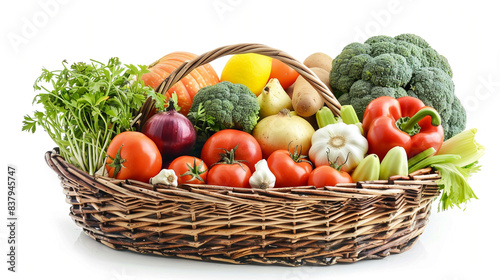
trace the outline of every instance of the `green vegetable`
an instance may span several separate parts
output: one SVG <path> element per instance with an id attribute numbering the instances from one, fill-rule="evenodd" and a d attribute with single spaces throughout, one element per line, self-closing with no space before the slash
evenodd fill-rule
<path id="1" fill-rule="evenodd" d="M 464 131 L 458 134 L 444 142 L 441 147 L 437 154 L 439 155 L 444 154 L 458 154 L 461 158 L 453 163 L 459 167 L 463 167 L 471 164 L 476 162 L 484 155 L 485 151 L 485 147 L 476 141 L 475 136 L 477 132 L 477 128 L 473 128 Z"/>
<path id="2" fill-rule="evenodd" d="M 327 107 L 325 106 L 318 110 L 315 115 L 318 126 L 318 128 L 320 128 L 324 127 L 329 124 L 334 124 L 338 122 L 338 118 L 334 116 L 333 112 Z"/>
<path id="3" fill-rule="evenodd" d="M 437 182 L 442 192 L 439 209 L 446 210 L 455 206 L 459 207 L 472 199 L 478 199 L 469 184 L 468 180 L 472 174 L 479 171 L 480 167 L 477 162 L 485 154 L 485 147 L 476 142 L 475 136 L 478 129 L 470 129 L 460 133 L 445 141 L 436 155 L 431 156 L 425 151 L 416 156 L 420 161 L 416 160 L 414 165 L 410 167 L 409 172 L 427 167 L 431 167 L 440 173 L 441 179 Z"/>
<path id="4" fill-rule="evenodd" d="M 197 134 L 197 138 L 203 139 L 203 141 L 207 139 L 214 133 L 225 128 L 219 123 L 218 123 L 215 117 L 211 115 L 206 113 L 203 103 L 199 103 L 197 110 L 192 106 L 187 116 L 189 120 L 193 123 Z"/>
<path id="5" fill-rule="evenodd" d="M 441 179 L 437 182 L 440 187 L 442 192 L 439 209 L 442 210 L 446 210 L 456 206 L 460 208 L 462 204 L 466 203 L 472 199 L 477 199 L 477 197 L 470 186 L 468 180 L 472 174 L 479 171 L 480 167 L 475 163 L 464 167 L 460 167 L 450 162 L 445 163 L 440 163 L 434 164 L 431 166 L 440 173 Z"/>
<path id="6" fill-rule="evenodd" d="M 346 46 L 338 56 L 333 59 L 330 75 L 330 84 L 340 103 L 353 105 L 360 119 L 370 101 L 380 96 L 385 95 L 397 98 L 408 95 L 419 98 L 428 106 L 435 108 L 441 116 L 446 140 L 465 129 L 466 118 L 465 111 L 459 100 L 454 93 L 454 84 L 452 80 L 452 70 L 446 58 L 438 53 L 422 38 L 413 34 L 403 34 L 395 37 L 383 36 L 375 36 L 370 38 L 363 43 L 352 43 Z"/>
<path id="7" fill-rule="evenodd" d="M 371 181 L 379 179 L 380 169 L 380 160 L 376 154 L 370 154 L 365 157 L 358 165 L 354 171 L 351 176 L 354 182 L 363 181 Z"/>
<path id="8" fill-rule="evenodd" d="M 162 107 L 164 97 L 158 94 L 151 88 L 144 86 L 141 76 L 148 71 L 146 66 L 122 65 L 118 58 L 111 58 L 107 64 L 92 60 L 92 63 L 75 63 L 68 66 L 67 62 L 63 60 L 63 70 L 52 71 L 43 68 L 41 76 L 37 78 L 34 84 L 35 91 L 41 91 L 35 97 L 33 102 L 43 106 L 43 111 L 35 111 L 32 116 L 25 115 L 22 129 L 26 131 L 35 132 L 38 125 L 42 127 L 59 148 L 60 154 L 69 162 L 92 175 L 102 167 L 105 159 L 106 149 L 111 139 L 120 132 L 133 129 L 136 115 L 146 98 L 151 95 L 158 105 Z"/>
<path id="9" fill-rule="evenodd" d="M 412 167 L 413 166 L 424 159 L 425 159 L 433 155 L 436 151 L 437 150 L 433 147 L 431 147 L 427 149 L 412 157 L 408 160 L 408 166 L 410 170 Z"/>
<path id="10" fill-rule="evenodd" d="M 353 124 L 357 126 L 360 130 L 361 134 L 364 135 L 362 124 L 359 120 L 359 119 L 352 105 L 342 105 L 341 108 L 340 113 L 342 121 L 347 124 Z"/>
<path id="11" fill-rule="evenodd" d="M 389 150 L 383 159 L 380 165 L 380 174 L 379 178 L 382 180 L 388 180 L 392 176 L 399 175 L 404 176 L 408 176 L 408 165 L 407 156 L 406 152 L 403 147 L 395 146 Z"/>
<path id="12" fill-rule="evenodd" d="M 188 117 L 198 131 L 202 131 L 209 134 L 225 128 L 233 128 L 242 130 L 250 133 L 256 125 L 259 118 L 259 105 L 256 96 L 245 86 L 241 84 L 235 84 L 225 81 L 217 84 L 200 89 L 193 99 L 193 103 L 189 113 Z"/>
<path id="13" fill-rule="evenodd" d="M 452 113 L 447 119 L 443 119 L 442 125 L 445 132 L 445 140 L 449 139 L 454 136 L 461 132 L 465 129 L 466 123 L 466 112 L 460 101 L 457 96 L 454 96 L 453 100 L 449 109 Z"/>
<path id="14" fill-rule="evenodd" d="M 392 52 L 390 53 L 383 53 L 372 57 L 372 59 L 367 60 L 363 70 L 361 78 L 366 81 L 371 81 L 376 86 L 393 87 L 393 88 L 405 86 L 410 80 L 412 76 L 412 68 L 406 63 L 406 59 L 400 55 Z"/>
<path id="15" fill-rule="evenodd" d="M 355 124 L 360 123 L 359 119 L 352 105 L 345 105 L 341 106 L 340 114 L 342 119 L 344 123 L 349 124 Z"/>
<path id="16" fill-rule="evenodd" d="M 439 208 L 440 211 L 450 209 L 456 206 L 460 208 L 462 204 L 466 203 L 472 199 L 478 199 L 468 182 L 468 180 L 472 174 L 480 170 L 480 166 L 475 162 L 462 167 L 456 165 L 456 162 L 459 162 L 461 158 L 459 155 L 449 154 L 442 154 L 428 157 L 424 159 L 409 169 L 412 172 L 422 168 L 430 166 L 440 174 L 441 178 L 437 183 L 440 187 L 441 193 Z"/>
<path id="17" fill-rule="evenodd" d="M 445 139 L 448 139 L 465 128 L 466 118 L 466 114 L 464 109 L 454 92 L 454 84 L 449 75 L 439 68 L 428 67 L 426 68 L 422 68 L 415 71 L 409 85 L 407 92 L 409 96 L 417 97 L 421 100 L 428 106 L 430 106 L 437 110 L 443 120 L 442 125 L 445 132 Z"/>
<path id="18" fill-rule="evenodd" d="M 430 167 L 428 166 L 432 166 L 435 164 L 448 163 L 453 162 L 460 159 L 460 155 L 450 154 L 443 154 L 441 155 L 432 156 L 427 158 L 426 158 L 409 168 L 408 172 L 411 173 L 423 168 Z"/>

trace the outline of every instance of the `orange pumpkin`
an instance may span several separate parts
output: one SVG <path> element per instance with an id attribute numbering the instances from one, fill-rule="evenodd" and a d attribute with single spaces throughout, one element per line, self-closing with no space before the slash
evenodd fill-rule
<path id="1" fill-rule="evenodd" d="M 213 85 L 219 82 L 219 78 L 215 70 L 208 63 L 195 69 L 169 89 L 165 95 L 169 99 L 174 92 L 177 94 L 178 104 L 181 109 L 179 112 L 186 116 L 192 104 L 192 100 L 194 96 L 201 88 L 209 85 Z M 142 78 L 145 84 L 154 88 L 158 87 L 168 76 L 184 62 L 193 59 L 197 57 L 197 55 L 187 52 L 174 52 L 164 56 L 149 66 L 148 68 L 150 72 L 143 75 Z"/>

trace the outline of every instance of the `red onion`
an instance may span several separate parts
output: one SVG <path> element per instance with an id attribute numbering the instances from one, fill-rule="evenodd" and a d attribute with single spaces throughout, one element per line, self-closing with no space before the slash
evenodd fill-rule
<path id="1" fill-rule="evenodd" d="M 142 128 L 142 132 L 155 142 L 162 156 L 163 162 L 168 162 L 181 155 L 188 154 L 193 147 L 196 139 L 196 133 L 194 128 L 189 119 L 175 110 L 172 101 L 171 101 L 166 111 L 157 113 L 148 119 Z"/>

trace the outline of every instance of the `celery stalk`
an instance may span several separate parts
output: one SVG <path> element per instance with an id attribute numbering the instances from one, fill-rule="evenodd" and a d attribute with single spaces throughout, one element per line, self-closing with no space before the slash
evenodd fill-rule
<path id="1" fill-rule="evenodd" d="M 467 181 L 473 173 L 479 171 L 480 167 L 477 163 L 479 158 L 485 154 L 485 147 L 477 143 L 475 136 L 477 129 L 469 129 L 458 134 L 444 142 L 436 155 L 428 157 L 420 161 L 411 167 L 409 171 L 410 173 L 419 169 L 424 168 L 429 166 L 438 171 L 442 178 L 437 182 L 442 192 L 439 210 L 446 210 L 466 203 L 472 199 L 477 199 L 477 197 Z"/>
<path id="2" fill-rule="evenodd" d="M 466 166 L 475 162 L 484 155 L 485 151 L 485 147 L 481 145 L 475 140 L 475 135 L 478 129 L 474 128 L 472 129 L 466 130 L 454 136 L 443 143 L 437 154 L 439 155 L 448 154 L 455 154 L 460 155 L 461 158 L 453 163 L 460 167 Z"/>
<path id="3" fill-rule="evenodd" d="M 332 111 L 328 107 L 324 106 L 315 114 L 317 122 L 319 128 L 321 128 L 325 126 L 330 124 L 334 124 L 338 122 L 337 118 L 334 115 Z"/>
<path id="4" fill-rule="evenodd" d="M 341 107 L 340 114 L 342 119 L 344 123 L 349 124 L 355 124 L 360 122 L 352 105 L 344 105 L 342 106 Z"/>
<path id="5" fill-rule="evenodd" d="M 410 168 L 419 162 L 433 155 L 436 151 L 434 147 L 431 147 L 427 149 L 412 157 L 408 160 L 408 164 L 409 168 Z"/>
<path id="6" fill-rule="evenodd" d="M 353 124 L 357 126 L 360 130 L 361 134 L 364 135 L 362 124 L 357 116 L 356 112 L 353 107 L 352 105 L 342 105 L 341 108 L 340 112 L 340 116 L 343 122 L 347 124 Z"/>
<path id="7" fill-rule="evenodd" d="M 448 154 L 444 154 L 442 155 L 437 155 L 429 157 L 421 161 L 409 168 L 408 172 L 411 173 L 423 168 L 425 168 L 431 166 L 435 164 L 449 163 L 453 163 L 459 159 L 460 159 L 460 155 Z"/>

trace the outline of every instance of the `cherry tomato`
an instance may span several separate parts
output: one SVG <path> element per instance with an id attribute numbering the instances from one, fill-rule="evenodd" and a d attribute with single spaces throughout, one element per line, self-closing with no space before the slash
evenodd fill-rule
<path id="1" fill-rule="evenodd" d="M 123 180 L 131 179 L 148 183 L 150 178 L 155 176 L 161 171 L 162 163 L 162 157 L 155 143 L 143 133 L 131 131 L 126 131 L 115 136 L 112 140 L 107 150 L 106 169 L 111 177 Z"/>
<path id="2" fill-rule="evenodd" d="M 250 188 L 249 180 L 252 174 L 249 168 L 246 164 L 239 162 L 241 163 L 219 163 L 210 168 L 208 172 L 207 179 L 207 184 L 211 185 L 215 185 L 233 187 L 237 187 Z"/>
<path id="3" fill-rule="evenodd" d="M 272 61 L 272 66 L 270 75 L 270 79 L 273 78 L 277 78 L 279 81 L 282 87 L 285 89 L 291 86 L 295 81 L 299 75 L 298 72 L 279 60 L 273 58 Z"/>
<path id="4" fill-rule="evenodd" d="M 178 184 L 190 183 L 191 184 L 202 184 L 206 183 L 207 171 L 208 170 L 207 166 L 201 159 L 191 156 L 180 156 L 173 160 L 170 164 L 168 169 L 173 169 L 178 179 Z"/>
<path id="5" fill-rule="evenodd" d="M 225 129 L 215 133 L 215 134 L 208 138 L 202 149 L 201 158 L 209 168 L 214 164 L 221 160 L 221 155 L 235 149 L 234 156 L 234 160 L 239 161 L 243 161 L 249 167 L 251 172 L 255 172 L 255 164 L 262 159 L 262 151 L 260 146 L 256 139 L 250 134 L 243 131 L 232 129 Z"/>
<path id="6" fill-rule="evenodd" d="M 312 165 L 307 161 L 303 160 L 303 159 L 298 152 L 293 154 L 286 150 L 276 150 L 269 156 L 267 160 L 269 168 L 276 177 L 275 187 L 283 187 L 304 186 L 308 185 L 308 181 L 310 174 L 312 170 Z"/>
<path id="7" fill-rule="evenodd" d="M 327 166 L 319 166 L 312 171 L 309 177 L 308 185 L 312 185 L 320 188 L 326 186 L 334 186 L 339 183 L 353 183 L 351 176 L 347 172 L 343 171 L 339 171 L 333 167 Z"/>

